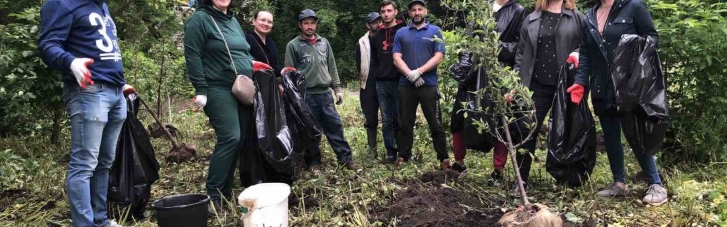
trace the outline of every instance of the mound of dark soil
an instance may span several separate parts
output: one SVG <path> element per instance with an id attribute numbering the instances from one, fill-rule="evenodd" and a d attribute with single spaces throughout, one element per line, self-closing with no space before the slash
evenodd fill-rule
<path id="1" fill-rule="evenodd" d="M 167 137 L 166 132 L 156 123 L 154 123 L 150 125 L 149 124 L 148 129 L 150 137 L 154 138 Z M 177 133 L 178 129 L 176 127 L 167 124 L 165 127 L 170 133 L 173 137 L 177 137 Z"/>
<path id="2" fill-rule="evenodd" d="M 458 191 L 454 189 L 445 187 L 434 187 L 412 183 L 407 189 L 396 194 L 393 203 L 383 208 L 372 211 L 372 218 L 376 221 L 381 221 L 386 226 L 392 225 L 391 220 L 398 219 L 396 226 L 415 226 L 419 227 L 438 226 L 496 226 L 496 224 L 502 214 L 498 209 L 492 209 L 488 208 L 475 197 L 464 192 Z"/>
<path id="3" fill-rule="evenodd" d="M 168 154 L 167 152 L 166 160 L 167 162 L 176 163 L 180 163 L 185 162 L 195 157 L 196 155 L 196 146 L 192 145 L 187 145 L 183 143 L 178 147 L 172 147 Z"/>
<path id="4" fill-rule="evenodd" d="M 318 207 L 319 205 L 319 198 L 313 196 L 315 195 L 313 187 L 307 187 L 303 189 L 301 193 L 293 193 L 295 192 L 290 193 L 288 200 L 288 205 L 291 211 L 295 214 L 297 214 L 299 205 L 302 203 L 306 210 Z"/>
<path id="5" fill-rule="evenodd" d="M 444 171 L 438 171 L 426 173 L 422 175 L 420 179 L 423 183 L 427 183 L 431 182 L 437 185 L 441 185 L 442 184 L 451 182 L 457 179 L 460 175 L 460 173 L 456 171 L 450 170 L 446 170 Z"/>

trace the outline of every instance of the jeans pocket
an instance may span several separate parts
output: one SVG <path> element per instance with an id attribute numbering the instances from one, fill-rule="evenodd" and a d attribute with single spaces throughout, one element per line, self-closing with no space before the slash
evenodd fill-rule
<path id="1" fill-rule="evenodd" d="M 102 92 L 104 88 L 103 84 L 99 83 L 97 83 L 90 85 L 86 85 L 86 87 L 84 88 L 80 88 L 80 92 L 85 93 L 98 93 Z"/>

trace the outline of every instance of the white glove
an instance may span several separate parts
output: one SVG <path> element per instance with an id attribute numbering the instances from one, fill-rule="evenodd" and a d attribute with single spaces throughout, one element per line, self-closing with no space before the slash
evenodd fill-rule
<path id="1" fill-rule="evenodd" d="M 193 100 L 194 102 L 195 107 L 197 107 L 195 111 L 196 112 L 200 111 L 199 110 L 199 109 L 204 108 L 207 102 L 207 96 L 205 95 L 196 95 Z"/>
<path id="2" fill-rule="evenodd" d="M 415 83 L 415 81 L 421 77 L 422 73 L 417 69 L 415 69 L 406 74 L 407 80 L 408 80 L 413 83 Z"/>
<path id="3" fill-rule="evenodd" d="M 419 78 L 414 84 L 416 88 L 418 88 L 424 85 L 425 84 L 425 80 L 424 82 L 423 78 Z"/>
<path id="4" fill-rule="evenodd" d="M 91 79 L 91 74 L 87 67 L 89 65 L 94 63 L 94 60 L 89 58 L 76 58 L 71 62 L 70 68 L 74 75 L 78 83 L 81 87 L 85 89 L 87 84 L 93 85 L 95 83 Z"/>
<path id="5" fill-rule="evenodd" d="M 122 90 L 123 94 L 133 100 L 134 99 L 136 99 L 136 93 L 135 88 L 127 84 L 125 84 L 122 88 Z"/>

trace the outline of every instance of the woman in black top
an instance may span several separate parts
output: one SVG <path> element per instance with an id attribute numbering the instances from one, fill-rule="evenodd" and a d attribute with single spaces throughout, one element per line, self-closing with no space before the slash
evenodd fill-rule
<path id="1" fill-rule="evenodd" d="M 621 141 L 621 133 L 624 116 L 616 113 L 614 93 L 611 83 L 611 72 L 614 53 L 623 34 L 637 34 L 641 36 L 658 36 L 646 4 L 639 0 L 600 0 L 594 7 L 589 10 L 582 26 L 582 40 L 580 50 L 581 56 L 579 68 L 575 77 L 575 84 L 568 90 L 574 103 L 580 103 L 586 88 L 590 88 L 593 107 L 604 133 L 607 152 L 614 182 L 596 195 L 603 197 L 613 197 L 627 195 L 626 174 L 624 164 L 624 153 Z M 648 155 L 639 150 L 632 150 L 645 174 L 649 176 L 649 187 L 643 200 L 645 204 L 659 205 L 668 201 L 667 191 L 663 186 L 658 172 L 654 155 Z"/>
<path id="2" fill-rule="evenodd" d="M 520 33 L 521 37 L 517 52 L 515 69 L 519 70 L 522 82 L 534 92 L 532 96 L 535 105 L 537 122 L 534 137 L 523 146 L 534 155 L 537 137 L 543 122 L 551 107 L 556 90 L 560 66 L 566 63 L 574 63 L 577 68 L 578 48 L 581 40 L 580 26 L 583 15 L 575 9 L 574 0 L 537 0 L 536 5 L 536 10 L 525 19 Z M 523 181 L 527 182 L 532 161 L 531 155 L 517 153 L 517 159 Z M 518 195 L 517 190 L 513 190 L 513 195 Z"/>
<path id="3" fill-rule="evenodd" d="M 257 61 L 264 62 L 273 68 L 276 76 L 280 77 L 280 71 L 277 63 L 278 57 L 276 46 L 273 40 L 269 36 L 273 27 L 273 15 L 267 11 L 258 11 L 255 15 L 252 22 L 254 29 L 246 32 L 246 39 L 250 46 L 250 52 L 253 58 Z"/>

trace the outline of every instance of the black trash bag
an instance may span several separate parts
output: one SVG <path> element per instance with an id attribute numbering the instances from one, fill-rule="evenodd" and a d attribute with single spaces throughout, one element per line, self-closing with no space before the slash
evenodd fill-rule
<path id="1" fill-rule="evenodd" d="M 452 64 L 448 69 L 449 73 L 452 75 L 455 80 L 459 82 L 464 84 L 468 84 L 476 81 L 479 74 L 477 65 L 472 59 L 472 54 L 468 52 L 459 52 L 458 55 L 458 61 Z"/>
<path id="2" fill-rule="evenodd" d="M 579 187 L 588 181 L 596 164 L 597 155 L 596 151 L 591 153 L 587 152 L 582 160 L 569 164 L 558 164 L 552 155 L 548 153 L 545 166 L 547 172 L 556 179 L 557 184 L 564 184 L 573 187 Z"/>
<path id="3" fill-rule="evenodd" d="M 624 35 L 621 39 L 617 48 L 614 63 L 616 67 L 612 73 L 612 82 L 615 88 L 618 111 L 626 116 L 623 124 L 624 134 L 630 146 L 636 151 L 640 151 L 652 156 L 661 148 L 665 134 L 669 126 L 668 103 L 666 95 L 666 83 L 663 74 L 660 60 L 656 51 L 657 38 L 650 36 L 645 38 L 637 35 Z"/>
<path id="4" fill-rule="evenodd" d="M 285 68 L 281 76 L 283 81 L 285 110 L 287 120 L 290 133 L 293 139 L 293 152 L 300 153 L 308 149 L 319 146 L 322 136 L 322 129 L 319 123 L 314 117 L 312 112 L 305 102 L 305 95 L 306 87 L 305 76 L 294 69 L 290 68 Z"/>
<path id="5" fill-rule="evenodd" d="M 139 108 L 139 99 L 132 96 L 127 101 L 127 117 L 123 125 L 119 136 L 114 163 L 109 171 L 108 202 L 131 207 L 131 212 L 133 216 L 139 219 L 143 218 L 145 208 L 151 197 L 151 187 L 154 182 L 159 179 L 159 164 L 155 156 L 155 152 L 151 143 L 150 138 L 142 123 L 138 120 L 137 116 Z"/>
<path id="6" fill-rule="evenodd" d="M 254 184 L 262 182 L 277 182 L 286 183 L 292 185 L 295 172 L 292 163 L 292 141 L 285 115 L 283 101 L 280 95 L 274 72 L 271 70 L 259 70 L 254 72 L 253 79 L 256 89 L 254 100 L 253 111 L 254 121 L 250 122 L 254 127 L 254 133 L 249 131 L 247 135 L 256 140 L 251 144 L 246 144 L 243 150 L 243 159 L 240 167 L 242 184 Z M 262 156 L 262 162 L 260 156 Z"/>
<path id="7" fill-rule="evenodd" d="M 463 132 L 465 144 L 468 149 L 485 152 L 489 152 L 497 141 L 491 132 L 495 132 L 484 128 L 484 124 L 490 125 L 494 125 L 492 115 L 485 113 L 486 107 L 492 104 L 491 103 L 486 93 L 477 98 L 477 95 L 472 93 L 468 93 L 466 99 L 467 101 L 464 107 L 465 114 Z M 478 67 L 475 74 L 476 91 L 478 91 L 485 87 L 487 83 L 487 76 L 482 72 L 482 68 Z M 463 59 L 460 53 L 460 62 L 462 66 L 470 67 L 472 63 L 464 63 L 470 60 L 469 56 Z M 449 68 L 453 75 L 455 75 L 455 73 L 451 71 L 457 63 Z M 469 74 L 472 68 L 467 68 L 467 73 Z"/>
<path id="8" fill-rule="evenodd" d="M 241 149 L 241 153 L 239 163 L 240 180 L 243 187 L 248 187 L 256 184 L 268 182 L 280 182 L 292 185 L 295 177 L 288 172 L 281 173 L 276 170 L 266 161 L 258 144 L 257 131 L 255 121 L 255 115 L 251 112 L 248 118 L 247 133 L 244 147 Z"/>
<path id="9" fill-rule="evenodd" d="M 567 63 L 560 68 L 559 82 L 553 102 L 549 120 L 548 141 L 548 154 L 546 160 L 546 170 L 560 183 L 564 183 L 571 186 L 578 186 L 587 181 L 595 166 L 597 154 L 596 151 L 596 134 L 595 123 L 587 101 L 587 96 L 582 99 L 580 104 L 576 105 L 571 102 L 571 97 L 567 90 L 573 83 L 575 71 L 571 64 Z"/>
<path id="10" fill-rule="evenodd" d="M 584 97 L 579 105 L 573 104 L 570 100 L 570 95 L 566 90 L 573 84 L 573 80 L 575 73 L 575 69 L 568 63 L 560 67 L 559 83 L 552 106 L 549 122 L 548 143 L 549 153 L 558 164 L 570 164 L 581 160 L 591 152 L 595 152 L 596 138 L 596 134 L 595 123 L 587 102 L 587 97 Z"/>
<path id="11" fill-rule="evenodd" d="M 501 116 L 497 116 L 487 111 L 488 107 L 492 107 L 494 103 L 489 94 L 486 92 L 479 97 L 474 94 L 470 94 L 470 99 L 465 108 L 467 112 L 467 116 L 464 121 L 464 129 L 465 143 L 468 149 L 470 149 L 487 152 L 493 148 L 495 144 L 499 142 L 494 136 L 495 128 L 498 128 L 499 135 L 505 135 L 504 129 L 501 122 Z M 526 139 L 530 131 L 532 120 L 521 113 L 516 113 L 513 117 L 517 120 L 509 123 L 508 127 L 510 132 L 513 145 L 519 144 Z M 483 69 L 479 66 L 479 70 L 476 70 L 476 82 L 478 91 L 488 86 L 488 79 Z M 524 102 L 520 102 L 512 107 L 515 110 L 523 110 L 525 106 Z M 479 125 L 486 123 L 490 126 L 489 131 L 481 130 Z"/>

